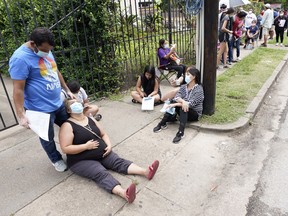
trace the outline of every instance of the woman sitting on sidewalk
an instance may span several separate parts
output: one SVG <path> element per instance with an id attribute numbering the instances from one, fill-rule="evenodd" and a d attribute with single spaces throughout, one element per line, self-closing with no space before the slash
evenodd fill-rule
<path id="1" fill-rule="evenodd" d="M 173 138 L 173 143 L 178 143 L 184 135 L 184 132 L 187 121 L 198 121 L 202 114 L 203 106 L 204 94 L 202 86 L 200 83 L 200 73 L 198 69 L 192 67 L 187 70 L 185 78 L 186 84 L 181 86 L 179 90 L 174 98 L 171 103 L 166 109 L 172 108 L 176 108 L 174 114 L 166 112 L 163 118 L 157 126 L 152 130 L 155 132 L 159 132 L 163 129 L 167 129 L 167 122 L 176 121 L 176 113 L 180 115 L 180 124 L 179 129 L 174 139 Z"/>
<path id="2" fill-rule="evenodd" d="M 146 97 L 154 97 L 154 103 L 156 103 L 160 102 L 161 94 L 158 81 L 157 81 L 155 73 L 155 67 L 149 65 L 145 67 L 144 72 L 138 79 L 136 85 L 136 91 L 133 91 L 131 92 L 132 100 L 133 103 L 142 103 L 143 98 Z"/>
<path id="3" fill-rule="evenodd" d="M 126 190 L 121 187 L 120 184 L 106 169 L 110 169 L 116 172 L 124 174 L 131 174 L 142 175 L 151 181 L 157 170 L 160 162 L 156 159 L 151 166 L 147 169 L 140 167 L 132 162 L 122 158 L 112 151 L 112 146 L 109 138 L 106 132 L 101 127 L 98 122 L 92 118 L 88 117 L 83 114 L 83 108 L 82 104 L 73 99 L 74 100 L 65 100 L 66 111 L 70 114 L 70 118 L 61 126 L 59 133 L 59 140 L 62 151 L 67 154 L 67 164 L 71 171 L 79 175 L 93 180 L 97 184 L 109 192 L 117 195 L 132 203 L 136 196 L 136 186 L 132 183 Z"/>

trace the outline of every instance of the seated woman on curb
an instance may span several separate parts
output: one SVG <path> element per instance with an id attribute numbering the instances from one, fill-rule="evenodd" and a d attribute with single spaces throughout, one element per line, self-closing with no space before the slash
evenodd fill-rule
<path id="1" fill-rule="evenodd" d="M 200 83 L 200 73 L 198 69 L 192 67 L 187 70 L 185 78 L 187 85 L 182 85 L 174 98 L 168 108 L 175 107 L 176 114 L 172 114 L 166 112 L 163 118 L 157 126 L 152 130 L 155 132 L 159 132 L 163 129 L 167 129 L 167 122 L 176 121 L 176 115 L 180 115 L 180 124 L 179 129 L 174 139 L 173 138 L 173 143 L 178 143 L 184 135 L 184 132 L 187 121 L 198 121 L 202 114 L 203 106 L 204 94 L 202 85 Z"/>
<path id="2" fill-rule="evenodd" d="M 73 99 L 74 100 L 65 100 L 66 111 L 70 114 L 70 118 L 61 126 L 59 133 L 59 140 L 62 151 L 67 154 L 67 164 L 71 171 L 79 175 L 93 180 L 97 184 L 109 192 L 117 195 L 132 203 L 136 196 L 136 186 L 132 183 L 127 189 L 123 189 L 120 184 L 108 171 L 108 168 L 116 172 L 124 174 L 134 174 L 143 176 L 150 180 L 154 177 L 159 165 L 159 161 L 155 160 L 151 166 L 147 169 L 140 167 L 132 162 L 122 158 L 112 151 L 112 146 L 109 137 L 101 127 L 97 121 L 92 118 L 88 117 L 83 114 L 83 108 L 82 104 Z"/>
<path id="3" fill-rule="evenodd" d="M 156 103 L 160 102 L 161 94 L 158 82 L 155 75 L 155 67 L 149 65 L 145 67 L 144 72 L 138 79 L 136 85 L 136 91 L 133 91 L 131 92 L 132 100 L 133 103 L 142 103 L 143 98 L 146 97 L 154 97 L 154 103 Z"/>
<path id="4" fill-rule="evenodd" d="M 177 75 L 176 80 L 175 80 L 170 84 L 177 86 L 178 86 L 184 81 L 183 74 L 184 76 L 186 66 L 182 64 L 179 64 L 179 65 L 174 61 L 171 58 L 174 53 L 175 53 L 176 45 L 173 45 L 170 50 L 169 46 L 169 42 L 168 41 L 164 39 L 160 39 L 159 42 L 158 55 L 160 63 L 160 68 L 167 70 L 175 70 L 177 71 Z"/>

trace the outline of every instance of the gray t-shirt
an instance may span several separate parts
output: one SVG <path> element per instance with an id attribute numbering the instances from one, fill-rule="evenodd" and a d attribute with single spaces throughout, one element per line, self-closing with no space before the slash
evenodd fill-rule
<path id="1" fill-rule="evenodd" d="M 227 25 L 224 27 L 228 28 L 227 27 L 229 20 L 229 16 L 226 14 L 220 21 L 219 33 L 222 33 L 220 32 L 224 33 L 222 30 L 222 28 L 224 21 L 228 20 L 227 21 Z"/>

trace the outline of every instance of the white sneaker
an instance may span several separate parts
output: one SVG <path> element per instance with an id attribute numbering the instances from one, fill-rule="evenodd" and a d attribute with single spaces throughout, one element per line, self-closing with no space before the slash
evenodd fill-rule
<path id="1" fill-rule="evenodd" d="M 280 44 L 276 43 L 275 46 L 278 46 Z"/>
<path id="2" fill-rule="evenodd" d="M 65 162 L 63 161 L 65 160 L 60 160 L 55 163 L 52 163 L 55 168 L 55 170 L 59 172 L 63 172 L 67 170 L 67 166 Z"/>
<path id="3" fill-rule="evenodd" d="M 239 57 L 237 57 L 237 61 L 241 61 L 242 59 Z"/>
<path id="4" fill-rule="evenodd" d="M 283 47 L 283 44 L 281 42 L 280 46 Z"/>

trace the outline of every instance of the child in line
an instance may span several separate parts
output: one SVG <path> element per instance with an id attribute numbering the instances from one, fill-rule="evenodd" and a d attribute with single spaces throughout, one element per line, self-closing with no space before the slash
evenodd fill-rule
<path id="1" fill-rule="evenodd" d="M 257 39 L 259 31 L 259 29 L 257 25 L 256 26 L 257 21 L 256 20 L 252 20 L 251 25 L 248 30 L 247 33 L 247 39 L 246 37 L 245 41 L 246 46 L 245 44 L 246 49 L 248 46 L 248 44 L 252 44 L 252 50 L 254 47 L 254 43 L 255 39 Z"/>

